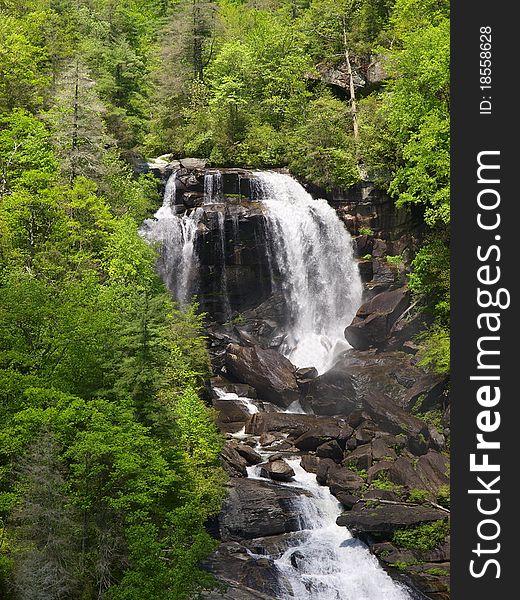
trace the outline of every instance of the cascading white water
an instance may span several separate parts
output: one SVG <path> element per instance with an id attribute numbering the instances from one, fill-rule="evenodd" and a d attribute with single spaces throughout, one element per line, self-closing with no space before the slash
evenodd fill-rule
<path id="1" fill-rule="evenodd" d="M 332 207 L 324 200 L 314 200 L 297 181 L 288 175 L 274 172 L 258 172 L 254 181 L 257 198 L 267 207 L 267 233 L 271 247 L 271 258 L 278 268 L 281 290 L 285 297 L 289 312 L 289 321 L 287 335 L 280 351 L 296 365 L 300 367 L 315 366 L 320 374 L 331 367 L 339 352 L 349 347 L 344 336 L 344 329 L 352 320 L 361 302 L 362 286 L 357 266 L 354 260 L 350 236 Z"/>
<path id="2" fill-rule="evenodd" d="M 189 214 L 185 213 L 181 216 L 175 215 L 176 177 L 175 171 L 170 177 L 166 185 L 162 205 L 155 214 L 153 219 L 146 219 L 140 229 L 141 235 L 150 242 L 160 244 L 160 254 L 158 262 L 158 269 L 169 290 L 173 293 L 178 303 L 183 307 L 189 302 L 194 280 L 196 274 L 197 258 L 195 252 L 195 241 L 198 225 L 203 213 L 202 208 L 197 208 Z"/>
<path id="3" fill-rule="evenodd" d="M 205 174 L 204 179 L 204 203 L 210 203 L 221 202 L 223 198 L 223 184 L 222 175 L 220 171 L 216 171 L 214 172 L 210 172 Z"/>
<path id="4" fill-rule="evenodd" d="M 362 542 L 352 537 L 346 528 L 336 525 L 336 519 L 341 511 L 341 506 L 326 487 L 319 486 L 314 475 L 306 472 L 299 464 L 299 459 L 288 460 L 295 473 L 294 481 L 285 485 L 300 487 L 309 492 L 311 496 L 302 496 L 299 501 L 302 529 L 305 533 L 296 547 L 288 548 L 281 557 L 275 560 L 275 564 L 292 588 L 292 593 L 285 596 L 283 600 L 410 600 L 410 596 L 406 590 L 394 582 L 386 572 L 381 569 L 377 560 Z"/>

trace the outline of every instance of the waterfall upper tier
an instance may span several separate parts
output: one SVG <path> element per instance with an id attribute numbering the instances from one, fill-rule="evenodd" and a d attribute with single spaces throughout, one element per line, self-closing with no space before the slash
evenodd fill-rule
<path id="1" fill-rule="evenodd" d="M 220 322 L 240 321 L 245 312 L 276 296 L 284 306 L 282 320 L 273 324 L 273 338 L 284 334 L 278 345 L 281 352 L 297 366 L 315 366 L 321 373 L 329 368 L 338 354 L 349 347 L 343 334 L 361 302 L 361 281 L 353 253 L 350 235 L 334 211 L 325 200 L 313 199 L 297 181 L 286 173 L 208 169 L 199 171 L 180 169 L 171 174 L 165 186 L 163 204 L 152 218 L 143 223 L 142 232 L 147 239 L 161 243 L 160 272 L 172 292 L 182 306 L 196 293 L 203 309 Z"/>

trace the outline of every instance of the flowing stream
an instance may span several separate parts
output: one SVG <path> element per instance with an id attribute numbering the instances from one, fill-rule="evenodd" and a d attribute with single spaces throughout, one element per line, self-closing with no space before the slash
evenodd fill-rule
<path id="1" fill-rule="evenodd" d="M 278 600 L 411 600 L 411 596 L 405 588 L 395 582 L 380 566 L 377 560 L 363 543 L 352 536 L 347 529 L 336 524 L 336 520 L 341 512 L 341 505 L 329 491 L 328 487 L 318 485 L 315 474 L 306 472 L 300 465 L 300 458 L 286 460 L 296 474 L 291 482 L 277 484 L 304 489 L 310 495 L 302 495 L 298 501 L 303 535 L 299 535 L 297 545 L 290 546 L 274 563 L 291 589 Z M 249 477 L 258 478 L 259 466 L 248 467 Z M 267 459 L 270 453 L 261 452 Z"/>

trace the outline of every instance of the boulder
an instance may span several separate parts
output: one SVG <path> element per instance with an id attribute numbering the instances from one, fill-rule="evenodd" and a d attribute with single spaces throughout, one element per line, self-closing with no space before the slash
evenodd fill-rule
<path id="1" fill-rule="evenodd" d="M 243 424 L 251 418 L 251 414 L 244 403 L 237 399 L 214 399 L 212 403 L 217 412 L 217 420 L 219 424 L 224 431 L 227 431 L 226 425 L 230 423 L 242 422 Z"/>
<path id="2" fill-rule="evenodd" d="M 282 459 L 278 459 L 262 464 L 260 470 L 260 476 L 263 477 L 272 479 L 272 480 L 285 482 L 289 481 L 294 477 L 295 473 L 291 466 Z"/>
<path id="3" fill-rule="evenodd" d="M 339 436 L 340 430 L 339 426 L 334 423 L 333 425 L 329 426 L 323 423 L 321 427 L 317 427 L 303 434 L 294 441 L 294 445 L 299 449 L 305 451 L 316 451 L 318 447 L 334 440 Z"/>
<path id="4" fill-rule="evenodd" d="M 234 447 L 237 453 L 244 458 L 249 465 L 255 465 L 261 463 L 263 459 L 255 450 L 248 445 L 241 443 L 237 443 Z"/>
<path id="5" fill-rule="evenodd" d="M 231 344 L 226 348 L 225 364 L 230 373 L 239 380 L 248 384 L 255 388 L 259 396 L 282 407 L 286 408 L 295 401 L 300 399 L 300 395 L 295 375 L 295 368 L 290 361 L 273 349 L 264 349 L 258 346 L 245 347 L 235 344 Z"/>
<path id="6" fill-rule="evenodd" d="M 345 336 L 349 343 L 356 349 L 365 350 L 372 347 L 379 347 L 385 343 L 395 322 L 409 305 L 410 293 L 405 287 L 399 289 L 380 293 L 361 306 L 351 324 L 345 329 Z"/>
<path id="7" fill-rule="evenodd" d="M 332 494 L 337 497 L 340 494 L 351 494 L 358 491 L 363 485 L 364 481 L 360 476 L 346 468 L 332 468 L 328 470 L 327 479 L 327 484 Z"/>
<path id="8" fill-rule="evenodd" d="M 384 460 L 395 460 L 397 456 L 395 449 L 388 444 L 388 441 L 381 437 L 377 437 L 372 440 L 371 444 L 372 454 L 373 460 L 377 461 Z"/>
<path id="9" fill-rule="evenodd" d="M 415 382 L 424 376 L 424 371 L 411 364 L 410 355 L 403 352 L 383 352 L 377 353 L 373 350 L 364 351 L 350 350 L 343 354 L 330 370 L 308 383 L 305 388 L 302 404 L 316 414 L 325 415 L 347 415 L 361 407 L 364 397 L 368 394 L 383 394 L 394 400 L 396 404 L 403 405 L 403 399 Z"/>
<path id="10" fill-rule="evenodd" d="M 248 462 L 237 451 L 233 444 L 227 443 L 221 451 L 221 464 L 225 471 L 232 477 L 247 477 L 247 470 Z"/>
<path id="11" fill-rule="evenodd" d="M 303 385 L 310 382 L 318 376 L 318 370 L 314 367 L 303 367 L 305 368 L 300 368 L 296 370 L 295 374 L 297 381 L 299 385 Z"/>
<path id="12" fill-rule="evenodd" d="M 358 496 L 348 493 L 349 492 L 338 491 L 336 495 L 337 500 L 341 503 L 346 510 L 351 510 L 361 500 Z"/>
<path id="13" fill-rule="evenodd" d="M 316 452 L 316 456 L 322 458 L 329 458 L 337 462 L 341 461 L 343 454 L 343 450 L 335 439 L 324 443 L 317 447 Z"/>
<path id="14" fill-rule="evenodd" d="M 236 541 L 280 534 L 300 530 L 300 508 L 297 499 L 307 492 L 295 487 L 283 486 L 266 481 L 245 478 L 232 480 L 228 486 L 228 494 L 223 504 L 219 519 L 220 536 L 223 541 Z"/>
<path id="15" fill-rule="evenodd" d="M 372 465 L 372 449 L 370 444 L 365 444 L 360 446 L 359 446 L 353 451 L 345 453 L 345 457 L 343 461 L 343 465 L 348 468 L 350 467 L 354 467 L 358 469 L 367 471 Z"/>
<path id="16" fill-rule="evenodd" d="M 395 435 L 403 434 L 407 436 L 409 449 L 416 454 L 423 454 L 427 451 L 429 441 L 431 440 L 429 427 L 425 422 L 410 414 L 399 406 L 398 406 L 389 398 L 383 395 L 379 395 L 367 394 L 363 402 L 363 411 L 369 416 L 371 420 L 381 432 L 388 433 Z"/>
<path id="17" fill-rule="evenodd" d="M 206 167 L 207 159 L 195 158 L 183 158 L 179 160 L 181 167 L 188 170 L 202 170 Z"/>
<path id="18" fill-rule="evenodd" d="M 381 504 L 374 506 L 365 506 L 362 510 L 342 513 L 337 520 L 338 525 L 345 526 L 355 535 L 363 535 L 370 534 L 387 535 L 391 534 L 397 529 L 415 526 L 425 523 L 441 520 L 447 520 L 449 514 L 438 509 L 421 506 L 414 506 L 387 504 Z"/>
<path id="19" fill-rule="evenodd" d="M 425 412 L 437 408 L 444 408 L 447 400 L 446 392 L 449 379 L 445 376 L 433 374 L 426 374 L 415 382 L 405 394 L 402 401 L 402 406 L 409 410 L 415 409 L 421 412 Z"/>
<path id="20" fill-rule="evenodd" d="M 209 571 L 221 581 L 226 584 L 225 596 L 220 595 L 219 592 L 212 592 L 202 596 L 206 600 L 221 600 L 225 598 L 231 600 L 273 600 L 278 597 L 281 591 L 277 574 L 277 569 L 272 560 L 262 557 L 252 557 L 245 547 L 236 542 L 224 542 L 203 562 L 203 568 Z"/>
<path id="21" fill-rule="evenodd" d="M 448 458 L 436 451 L 431 450 L 416 461 L 402 455 L 393 462 L 385 461 L 378 462 L 368 470 L 368 482 L 371 483 L 384 473 L 386 478 L 393 483 L 397 485 L 405 488 L 409 491 L 414 490 L 424 490 L 430 492 L 433 498 L 435 498 L 441 487 L 449 485 L 448 469 L 449 465 Z"/>
<path id="22" fill-rule="evenodd" d="M 321 485 L 326 485 L 327 483 L 329 472 L 330 471 L 338 468 L 337 464 L 331 459 L 320 459 L 316 473 L 316 478 L 317 482 Z"/>
<path id="23" fill-rule="evenodd" d="M 316 474 L 318 471 L 320 460 L 321 459 L 312 454 L 304 454 L 301 458 L 300 463 L 301 467 L 307 472 Z"/>

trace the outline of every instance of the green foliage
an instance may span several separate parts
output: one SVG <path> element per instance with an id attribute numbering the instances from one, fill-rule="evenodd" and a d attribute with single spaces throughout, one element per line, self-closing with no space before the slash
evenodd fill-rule
<path id="1" fill-rule="evenodd" d="M 439 374 L 446 375 L 450 373 L 450 335 L 449 330 L 445 327 L 439 325 L 431 328 L 422 334 L 418 339 L 420 344 L 419 357 L 419 365 L 425 368 L 430 369 Z"/>
<path id="2" fill-rule="evenodd" d="M 409 287 L 417 296 L 424 296 L 439 322 L 444 325 L 449 319 L 450 271 L 450 254 L 448 244 L 440 237 L 432 239 L 419 250 L 412 263 L 412 272 L 409 279 Z"/>
<path id="3" fill-rule="evenodd" d="M 403 491 L 403 486 L 394 483 L 390 481 L 386 472 L 382 471 L 377 474 L 376 478 L 372 481 L 371 486 L 375 489 L 391 491 L 395 492 L 399 494 Z"/>
<path id="4" fill-rule="evenodd" d="M 359 234 L 361 235 L 372 236 L 374 235 L 374 231 L 371 228 L 367 227 L 363 227 L 359 229 Z"/>
<path id="5" fill-rule="evenodd" d="M 451 494 L 449 485 L 444 485 L 440 487 L 437 496 L 437 502 L 442 506 L 449 509 L 451 504 Z"/>
<path id="6" fill-rule="evenodd" d="M 398 255 L 392 256 L 393 255 L 388 255 L 386 256 L 386 260 L 389 264 L 398 265 L 399 265 L 403 263 L 403 259 L 402 255 Z"/>
<path id="7" fill-rule="evenodd" d="M 410 502 L 422 504 L 429 499 L 430 494 L 427 490 L 419 489 L 411 489 L 408 495 L 408 501 Z"/>
<path id="8" fill-rule="evenodd" d="M 405 548 L 413 550 L 426 551 L 431 550 L 441 544 L 449 533 L 449 524 L 445 521 L 440 520 L 434 522 L 404 529 L 396 530 L 393 535 L 392 542 L 401 548 Z"/>

